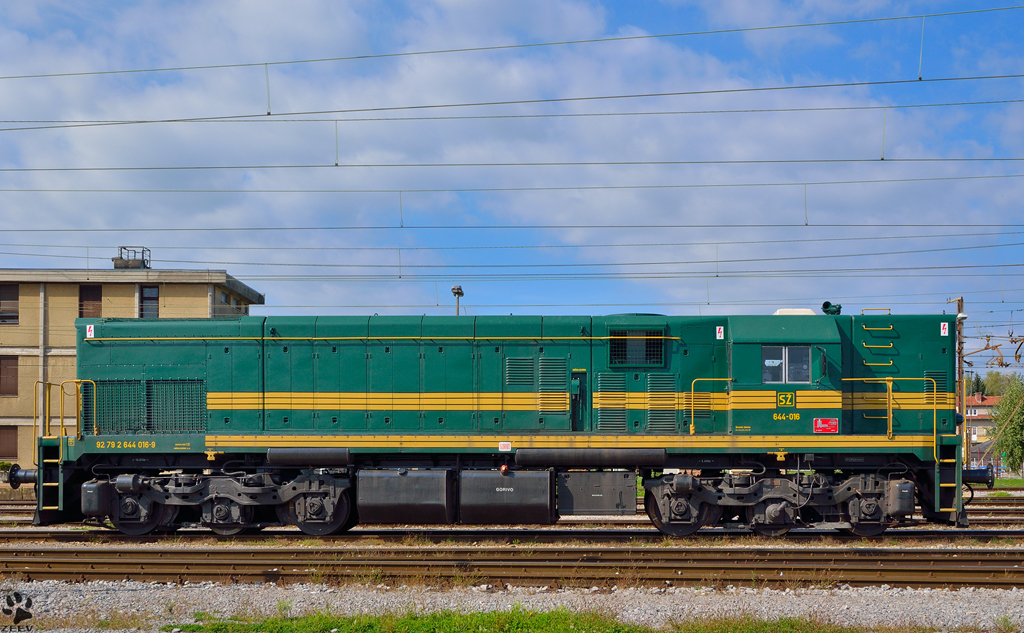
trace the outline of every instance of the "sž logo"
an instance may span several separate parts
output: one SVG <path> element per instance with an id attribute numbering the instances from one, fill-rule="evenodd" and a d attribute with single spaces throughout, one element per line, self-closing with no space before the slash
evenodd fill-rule
<path id="1" fill-rule="evenodd" d="M 2 612 L 6 615 L 13 616 L 13 624 L 17 625 L 24 621 L 32 618 L 32 614 L 29 610 L 32 606 L 32 601 L 30 597 L 24 596 L 16 591 L 8 592 L 3 602 Z"/>

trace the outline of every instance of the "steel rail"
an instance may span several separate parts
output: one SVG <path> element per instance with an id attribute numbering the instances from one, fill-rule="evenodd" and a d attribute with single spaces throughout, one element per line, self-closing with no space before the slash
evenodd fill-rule
<path id="1" fill-rule="evenodd" d="M 731 529 L 705 529 L 686 539 L 666 541 L 669 537 L 654 529 L 622 528 L 615 529 L 577 528 L 447 528 L 393 527 L 378 529 L 360 527 L 354 530 L 313 539 L 318 544 L 340 546 L 359 542 L 408 544 L 423 543 L 557 543 L 561 544 L 614 543 L 625 544 L 650 541 L 682 543 L 686 542 L 757 538 L 762 541 L 771 541 L 768 537 L 755 537 L 749 530 Z M 127 535 L 109 529 L 89 528 L 85 529 L 0 529 L 0 542 L 36 542 L 89 543 L 97 546 L 123 544 L 211 543 L 259 545 L 265 547 L 290 546 L 298 538 L 311 539 L 294 529 L 272 528 L 256 534 L 243 534 L 232 536 L 219 536 L 204 530 L 183 530 L 173 534 Z M 951 529 L 906 529 L 889 531 L 878 537 L 864 537 L 828 530 L 796 529 L 779 538 L 783 542 L 870 542 L 876 540 L 932 541 L 952 543 L 966 538 L 981 543 L 987 541 L 1024 541 L 1024 529 Z"/>
<path id="2" fill-rule="evenodd" d="M 292 582 L 324 581 L 399 582 L 510 583 L 520 585 L 588 586 L 597 585 L 691 584 L 822 585 L 849 584 L 858 586 L 888 584 L 917 587 L 1024 587 L 1024 551 L 1016 549 L 958 549 L 954 552 L 929 549 L 824 548 L 576 547 L 570 548 L 443 546 L 439 547 L 284 548 L 158 548 L 142 550 L 134 547 L 70 548 L 8 547 L 0 549 L 0 574 L 15 574 L 27 580 L 65 580 L 72 581 L 130 579 L 143 581 Z"/>
<path id="3" fill-rule="evenodd" d="M 969 523 L 973 526 L 984 526 L 1024 524 L 1024 497 L 1005 497 L 1001 498 L 977 498 L 967 506 Z M 577 517 L 569 516 L 561 518 L 557 525 L 584 524 L 588 526 L 626 526 L 649 527 L 651 523 L 644 513 L 642 505 L 638 507 L 638 515 L 623 515 L 607 517 Z M 0 501 L 0 524 L 30 524 L 35 511 L 35 502 Z M 900 528 L 895 528 L 886 532 L 887 537 L 898 533 Z"/>

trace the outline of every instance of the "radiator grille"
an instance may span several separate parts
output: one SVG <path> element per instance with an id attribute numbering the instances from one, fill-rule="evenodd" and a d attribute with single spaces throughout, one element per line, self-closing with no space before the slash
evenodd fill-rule
<path id="1" fill-rule="evenodd" d="M 206 429 L 206 395 L 205 380 L 152 380 L 146 382 L 147 414 L 147 431 L 154 433 L 204 433 Z"/>
<path id="2" fill-rule="evenodd" d="M 141 381 L 135 380 L 96 381 L 95 406 L 95 420 L 91 419 L 93 411 L 92 401 L 93 395 L 91 387 L 87 382 L 83 395 L 83 406 L 86 423 L 82 425 L 96 434 L 113 434 L 136 433 L 145 430 L 146 423 L 144 389 Z"/>
<path id="3" fill-rule="evenodd" d="M 664 364 L 664 335 L 662 331 L 656 330 L 611 330 L 609 342 L 609 365 L 644 366 L 660 366 Z"/>
<path id="4" fill-rule="evenodd" d="M 158 434 L 203 433 L 207 431 L 206 416 L 206 388 L 204 380 L 152 380 L 144 382 L 135 380 L 96 381 L 95 394 L 89 382 L 83 385 L 83 429 L 87 432 L 106 435 L 148 433 Z M 95 399 L 95 420 L 93 415 Z"/>

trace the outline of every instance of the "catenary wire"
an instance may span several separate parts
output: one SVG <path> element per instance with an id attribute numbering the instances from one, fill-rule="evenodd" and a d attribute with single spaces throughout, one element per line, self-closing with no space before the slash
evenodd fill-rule
<path id="1" fill-rule="evenodd" d="M 295 170 L 308 169 L 371 168 L 405 168 L 546 167 L 637 166 L 713 165 L 837 164 L 937 163 L 1014 162 L 1024 161 L 1024 157 L 915 157 L 911 158 L 828 158 L 772 159 L 698 160 L 593 161 L 486 162 L 468 163 L 463 162 L 441 163 L 351 163 L 331 164 L 327 163 L 260 165 L 203 165 L 71 167 L 0 167 L 0 173 L 79 172 L 135 172 L 158 171 Z"/>
<path id="2" fill-rule="evenodd" d="M 722 246 L 791 243 L 812 243 L 926 239 L 983 237 L 1021 235 L 1024 231 L 1002 231 L 998 232 L 975 232 L 917 235 L 897 235 L 850 237 L 802 238 L 782 238 L 766 240 L 735 240 L 658 243 L 553 244 L 481 245 L 457 246 L 343 246 L 327 247 L 305 246 L 225 246 L 221 245 L 203 246 L 158 246 L 159 250 L 185 250 L 252 251 L 380 251 L 384 252 L 403 251 L 445 251 L 551 249 L 582 249 L 599 248 L 603 249 L 702 246 L 718 245 Z M 0 243 L 0 247 L 81 249 L 115 249 L 119 245 L 44 244 Z M 99 256 L 89 256 L 90 259 L 102 260 L 107 258 Z"/>
<path id="3" fill-rule="evenodd" d="M 720 188 L 824 186 L 860 184 L 877 184 L 1007 179 L 1022 178 L 1024 174 L 989 174 L 969 176 L 943 176 L 912 178 L 866 179 L 795 182 L 723 183 L 625 185 L 597 185 L 514 187 L 411 188 L 375 189 L 220 189 L 92 188 L 0 188 L 0 193 L 187 193 L 196 194 L 255 193 L 288 194 L 292 193 L 345 194 L 456 193 L 521 192 L 636 190 Z"/>
<path id="4" fill-rule="evenodd" d="M 561 224 L 542 225 L 532 224 L 506 225 L 406 225 L 402 226 L 388 225 L 357 226 L 249 227 L 156 227 L 134 228 L 129 227 L 111 228 L 35 228 L 3 227 L 5 233 L 110 233 L 193 232 L 199 230 L 204 232 L 323 231 L 339 231 L 358 230 L 389 231 L 436 230 L 448 231 L 463 230 L 553 230 L 576 229 L 611 230 L 636 229 L 659 229 L 663 230 L 678 229 L 727 229 L 731 230 L 753 228 L 761 229 L 830 228 L 860 229 L 869 228 L 935 228 L 960 226 L 960 223 L 891 223 L 873 225 L 862 223 L 822 223 L 809 225 L 801 223 L 743 224 L 738 223 L 722 224 Z M 973 228 L 1024 228 L 1024 223 L 995 223 L 971 222 Z"/>
<path id="5" fill-rule="evenodd" d="M 810 269 L 735 270 L 676 271 L 569 273 L 562 274 L 544 273 L 460 273 L 460 279 L 510 279 L 514 280 L 539 279 L 639 278 L 643 279 L 666 278 L 725 278 L 741 276 L 757 277 L 804 276 L 824 275 L 829 276 L 850 276 L 862 274 L 900 273 L 905 276 L 912 271 L 960 271 L 1010 268 L 1017 269 L 1024 267 L 1024 263 L 999 264 L 912 266 L 892 266 L 884 267 L 829 269 Z M 245 278 L 266 280 L 279 279 L 378 279 L 397 278 L 420 279 L 448 279 L 451 273 L 444 275 L 429 274 L 417 275 L 401 274 L 396 272 L 391 274 L 333 275 L 280 275 L 266 274 L 245 276 Z M 1024 273 L 1003 273 L 1003 277 L 1021 277 Z M 398 269 L 397 264 L 388 267 Z M 704 263 L 713 265 L 713 261 Z"/>
<path id="6" fill-rule="evenodd" d="M 1023 78 L 1024 74 L 1001 74 L 957 77 L 824 83 L 781 86 L 772 86 L 647 93 L 546 98 L 438 104 L 426 104 L 402 106 L 386 106 L 325 110 L 283 112 L 275 114 L 257 113 L 203 117 L 178 118 L 152 121 L 161 123 L 210 121 L 272 117 L 302 116 L 374 112 L 415 111 L 452 108 L 489 107 L 505 105 L 516 105 L 583 102 L 726 94 L 757 93 L 782 91 L 881 86 L 910 85 L 967 81 L 979 81 Z"/>
<path id="7" fill-rule="evenodd" d="M 706 35 L 726 34 L 843 25 L 861 24 L 944 17 L 1022 9 L 1024 5 L 993 7 L 949 12 L 830 21 L 796 24 L 759 26 L 659 34 L 653 34 L 518 44 L 514 44 L 374 54 L 276 61 L 134 69 L 29 74 L 0 76 L 1 80 L 91 76 L 159 72 L 178 72 L 190 70 L 203 70 L 321 63 L 460 53 L 497 51 L 572 45 L 658 39 Z"/>
<path id="8" fill-rule="evenodd" d="M 687 261 L 614 262 L 559 263 L 529 263 L 519 262 L 508 264 L 423 264 L 407 263 L 403 265 L 397 263 L 375 264 L 370 263 L 340 264 L 317 262 L 292 263 L 288 262 L 265 262 L 207 261 L 152 258 L 152 262 L 160 263 L 227 266 L 305 267 L 312 268 L 358 268 L 451 269 L 489 269 L 574 268 L 629 267 L 672 265 L 728 264 L 789 261 L 815 260 L 926 254 L 944 252 L 983 250 L 1024 246 L 1024 242 L 1018 243 L 964 246 L 865 253 L 798 255 L 780 257 L 721 259 L 710 259 Z M 82 255 L 0 252 L 0 255 L 52 258 L 83 259 Z M 991 264 L 996 267 L 1002 264 Z"/>
<path id="9" fill-rule="evenodd" d="M 1002 99 L 996 100 L 917 104 L 875 105 L 859 106 L 830 106 L 795 108 L 767 108 L 625 112 L 557 113 L 430 116 L 408 117 L 314 118 L 279 118 L 275 116 L 261 115 L 257 118 L 243 119 L 164 119 L 142 120 L 0 120 L 0 124 L 52 124 L 48 125 L 20 125 L 16 127 L 0 128 L 0 132 L 133 125 L 173 123 L 331 123 L 408 121 L 444 121 L 567 118 L 651 116 L 734 114 L 825 112 L 954 107 L 982 105 L 999 105 L 1024 103 L 1024 99 Z"/>

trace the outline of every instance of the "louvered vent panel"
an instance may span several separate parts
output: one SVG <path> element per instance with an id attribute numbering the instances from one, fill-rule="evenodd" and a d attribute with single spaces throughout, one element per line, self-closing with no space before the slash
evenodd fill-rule
<path id="1" fill-rule="evenodd" d="M 567 414 L 569 409 L 569 397 L 567 385 L 567 358 L 540 358 L 539 363 L 539 412 L 545 414 Z"/>
<path id="2" fill-rule="evenodd" d="M 531 358 L 505 358 L 505 384 L 512 386 L 534 386 L 534 360 Z"/>
<path id="3" fill-rule="evenodd" d="M 598 431 L 607 432 L 625 432 L 627 427 L 626 390 L 625 375 L 618 373 L 598 373 L 597 380 L 597 397 L 600 403 L 598 410 Z"/>
<path id="4" fill-rule="evenodd" d="M 674 374 L 647 374 L 647 431 L 654 433 L 673 433 L 677 430 L 676 419 L 677 401 L 675 383 L 676 378 Z"/>
<path id="5" fill-rule="evenodd" d="M 924 372 L 924 377 L 934 379 L 935 382 L 934 386 L 931 380 L 923 380 L 923 392 L 932 396 L 937 396 L 937 404 L 943 404 L 945 399 L 945 394 L 948 393 L 948 376 L 946 372 L 933 370 Z M 932 399 L 927 399 L 927 404 L 932 404 Z"/>
<path id="6" fill-rule="evenodd" d="M 711 405 L 712 401 L 711 394 L 707 392 L 696 392 L 692 394 L 693 402 L 692 410 L 694 419 L 708 419 L 711 415 Z M 681 406 L 684 416 L 689 418 L 691 411 L 691 392 L 686 392 L 683 396 Z"/>

